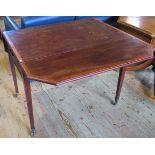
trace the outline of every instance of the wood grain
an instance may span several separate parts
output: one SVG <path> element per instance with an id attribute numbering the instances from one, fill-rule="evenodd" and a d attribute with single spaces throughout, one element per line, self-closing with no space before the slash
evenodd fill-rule
<path id="1" fill-rule="evenodd" d="M 119 17 L 118 22 L 120 29 L 139 38 L 149 43 L 155 48 L 155 42 L 154 44 L 155 36 L 155 28 L 154 30 L 155 24 L 155 16 L 121 16 L 123 17 Z"/>
<path id="2" fill-rule="evenodd" d="M 30 28 L 18 31 L 4 32 L 4 36 L 13 53 L 17 58 L 27 75 L 29 79 L 36 80 L 57 85 L 89 76 L 101 73 L 113 69 L 122 67 L 139 62 L 153 58 L 152 48 L 150 45 L 132 36 L 118 30 L 100 21 L 93 19 L 88 20 L 81 20 L 73 22 L 62 24 L 58 24 L 34 28 Z"/>
<path id="3" fill-rule="evenodd" d="M 128 27 L 132 27 L 138 31 L 140 31 L 146 34 L 147 35 L 154 37 L 155 35 L 155 31 L 154 27 L 155 23 L 155 16 L 120 16 L 118 22 L 119 24 L 128 25 Z"/>

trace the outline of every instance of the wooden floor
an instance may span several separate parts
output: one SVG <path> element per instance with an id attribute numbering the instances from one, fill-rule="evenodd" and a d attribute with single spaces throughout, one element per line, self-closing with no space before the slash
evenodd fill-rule
<path id="1" fill-rule="evenodd" d="M 116 88 L 118 75 L 118 71 L 112 71 L 96 76 L 71 83 L 58 87 L 54 87 L 50 85 L 44 84 L 37 82 L 32 82 L 34 113 L 37 133 L 35 137 L 58 137 L 62 138 L 69 137 L 139 137 L 155 137 L 155 100 L 153 97 L 153 74 L 150 67 L 143 71 L 131 72 L 126 75 L 119 103 L 115 106 L 111 104 L 114 99 Z M 20 90 L 20 94 L 17 98 L 13 96 L 14 90 L 12 79 L 8 62 L 7 54 L 4 52 L 2 43 L 0 40 L 0 137 L 30 137 L 29 133 L 30 131 L 27 109 L 23 87 L 22 80 L 18 73 L 18 81 Z"/>

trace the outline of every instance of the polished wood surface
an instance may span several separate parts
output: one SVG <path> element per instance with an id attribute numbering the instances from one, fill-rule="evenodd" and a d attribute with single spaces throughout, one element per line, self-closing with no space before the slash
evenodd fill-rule
<path id="1" fill-rule="evenodd" d="M 119 17 L 118 22 L 119 25 L 121 29 L 145 41 L 149 43 L 155 48 L 155 16 L 121 16 L 123 17 Z"/>
<path id="2" fill-rule="evenodd" d="M 147 34 L 152 36 L 155 37 L 155 16 L 124 16 L 120 17 L 118 21 L 120 22 L 118 23 L 127 24 L 129 24 L 127 25 L 135 28 L 136 28 L 141 31 L 146 33 Z"/>
<path id="3" fill-rule="evenodd" d="M 93 19 L 87 20 L 82 20 L 74 22 L 31 28 L 26 29 L 17 31 L 4 32 L 3 35 L 13 53 L 20 63 L 26 74 L 29 79 L 41 81 L 49 83 L 56 85 L 66 82 L 93 75 L 106 71 L 130 65 L 139 62 L 153 58 L 152 47 L 148 44 L 140 40 L 110 26 L 100 21 Z"/>

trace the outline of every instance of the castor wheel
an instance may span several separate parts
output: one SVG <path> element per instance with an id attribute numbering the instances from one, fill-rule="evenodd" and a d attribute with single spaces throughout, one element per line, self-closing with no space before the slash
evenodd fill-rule
<path id="1" fill-rule="evenodd" d="M 35 128 L 31 129 L 31 137 L 34 137 L 36 132 Z"/>
<path id="2" fill-rule="evenodd" d="M 152 71 L 155 72 L 155 66 L 153 66 Z"/>
<path id="3" fill-rule="evenodd" d="M 116 96 L 115 98 L 115 102 L 111 103 L 114 105 L 116 105 L 118 102 L 119 100 Z"/>
<path id="4" fill-rule="evenodd" d="M 16 99 L 18 97 L 19 93 L 16 93 L 13 95 Z"/>

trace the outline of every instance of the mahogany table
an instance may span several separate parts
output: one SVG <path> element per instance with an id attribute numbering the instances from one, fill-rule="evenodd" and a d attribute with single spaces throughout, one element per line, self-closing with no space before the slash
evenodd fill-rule
<path id="1" fill-rule="evenodd" d="M 35 130 L 33 112 L 32 100 L 31 93 L 30 80 L 35 80 L 54 85 L 58 85 L 75 80 L 76 80 L 108 71 L 120 68 L 120 72 L 115 100 L 117 101 L 120 95 L 122 84 L 127 66 L 143 61 L 148 60 L 153 58 L 153 51 L 151 45 L 140 40 L 128 34 L 110 26 L 98 20 L 94 19 L 89 19 L 87 20 L 82 20 L 60 24 L 51 25 L 31 28 L 24 29 L 16 31 L 9 31 L 3 33 L 4 40 L 7 50 L 9 57 L 16 93 L 18 93 L 17 80 L 16 78 L 15 67 L 16 66 L 23 77 L 24 86 L 28 109 L 32 134 L 34 134 Z"/>

